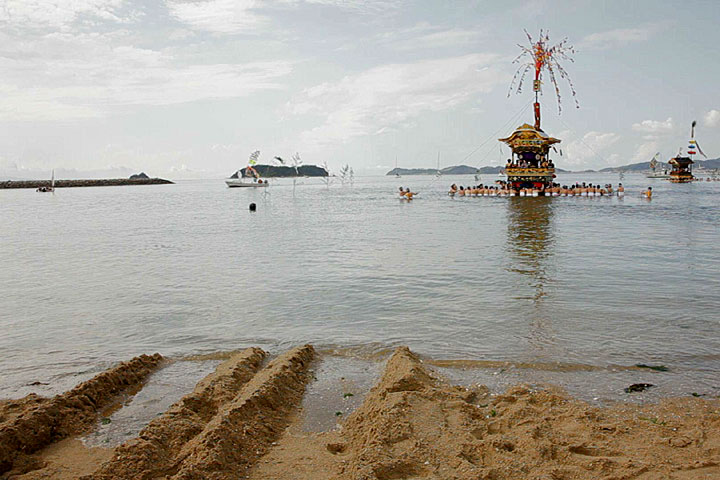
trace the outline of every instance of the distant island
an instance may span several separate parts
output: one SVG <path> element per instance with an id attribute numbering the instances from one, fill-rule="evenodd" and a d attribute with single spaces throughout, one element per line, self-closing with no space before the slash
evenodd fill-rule
<path id="1" fill-rule="evenodd" d="M 465 165 L 459 165 L 457 166 L 452 166 L 441 169 L 440 172 L 443 175 L 472 175 L 476 174 L 487 175 L 497 175 L 503 171 L 504 167 L 496 166 L 486 166 L 478 168 Z M 400 168 L 396 168 L 386 173 L 387 176 L 402 175 L 434 175 L 438 173 L 438 169 L 424 168 L 410 169 Z M 564 170 L 556 169 L 559 172 L 564 172 Z"/>
<path id="2" fill-rule="evenodd" d="M 609 167 L 598 170 L 600 172 L 604 173 L 609 172 L 613 173 L 626 172 L 642 172 L 650 170 L 650 162 L 642 162 L 616 167 Z M 715 159 L 701 160 L 694 160 L 694 168 L 699 168 L 708 170 L 719 169 L 720 167 L 720 158 Z M 657 168 L 661 170 L 670 167 L 666 162 L 658 162 Z"/>
<path id="3" fill-rule="evenodd" d="M 439 171 L 443 175 L 471 175 L 475 174 L 488 175 L 497 175 L 503 171 L 505 167 L 497 166 L 487 166 L 478 168 L 465 165 L 445 167 Z M 573 171 L 556 168 L 556 172 L 561 173 L 596 173 L 645 172 L 650 170 L 650 161 L 614 167 L 608 167 L 598 170 L 591 169 L 579 171 Z M 412 169 L 400 168 L 395 168 L 386 173 L 387 177 L 397 175 L 403 176 L 416 175 L 434 175 L 438 173 L 438 170 L 433 168 L 416 168 Z M 695 168 L 705 169 L 707 170 L 720 169 L 720 158 L 716 159 L 702 160 L 695 160 Z M 657 163 L 660 169 L 665 168 L 666 164 Z"/>
<path id="4" fill-rule="evenodd" d="M 440 173 L 444 175 L 464 175 L 482 173 L 493 173 L 489 171 L 483 172 L 483 170 L 493 169 L 494 173 L 499 173 L 501 169 L 500 167 L 483 167 L 479 169 L 478 168 L 465 165 L 459 165 L 444 168 L 440 170 Z M 400 175 L 434 175 L 438 173 L 438 169 L 424 168 L 407 169 L 405 168 L 395 168 L 385 174 L 389 176 Z"/>
<path id="5" fill-rule="evenodd" d="M 329 172 L 322 167 L 312 165 L 305 165 L 297 167 L 286 166 L 264 165 L 256 165 L 252 168 L 256 170 L 261 177 L 270 178 L 293 177 L 327 177 Z M 240 175 L 245 176 L 247 168 L 244 168 L 240 170 L 239 169 Z M 238 172 L 236 172 L 229 178 L 238 178 Z"/>

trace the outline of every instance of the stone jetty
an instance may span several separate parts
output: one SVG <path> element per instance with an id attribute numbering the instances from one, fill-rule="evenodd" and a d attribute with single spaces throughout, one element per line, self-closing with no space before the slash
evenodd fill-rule
<path id="1" fill-rule="evenodd" d="M 78 187 L 122 186 L 125 185 L 145 185 L 172 184 L 175 182 L 159 178 L 142 178 L 120 179 L 101 179 L 55 180 L 55 188 Z M 21 180 L 19 181 L 0 181 L 0 189 L 30 188 L 51 187 L 51 180 Z"/>

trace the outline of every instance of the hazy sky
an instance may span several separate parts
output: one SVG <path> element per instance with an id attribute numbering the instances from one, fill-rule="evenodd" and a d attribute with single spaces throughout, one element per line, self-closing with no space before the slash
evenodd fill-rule
<path id="1" fill-rule="evenodd" d="M 648 160 L 658 150 L 666 159 L 686 144 L 691 120 L 699 120 L 698 142 L 711 159 L 720 156 L 720 2 L 624 1 L 620 2 L 333 0 L 0 0 L 0 176 L 22 176 L 56 167 L 83 171 L 123 167 L 169 177 L 226 175 L 243 166 L 252 150 L 261 149 L 261 161 L 300 152 L 305 164 L 328 163 L 332 171 L 347 163 L 360 173 L 383 173 L 394 166 L 396 154 L 400 166 L 435 166 L 439 151 L 443 167 L 463 163 L 476 166 L 500 164 L 508 155 L 496 140 L 524 121 L 532 123 L 531 108 L 517 116 L 532 100 L 529 87 L 524 94 L 507 96 L 519 43 L 526 43 L 524 28 L 536 36 L 540 28 L 549 28 L 552 42 L 567 36 L 576 48 L 575 63 L 565 64 L 577 88 L 580 109 L 576 109 L 564 84 L 562 115 L 547 84 L 543 98 L 543 128 L 562 140 L 563 157 L 555 158 L 559 168 L 594 168 Z"/>

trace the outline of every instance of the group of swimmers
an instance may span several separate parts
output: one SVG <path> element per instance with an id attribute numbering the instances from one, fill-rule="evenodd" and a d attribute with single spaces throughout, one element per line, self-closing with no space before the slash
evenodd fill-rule
<path id="1" fill-rule="evenodd" d="M 565 197 L 582 196 L 612 196 L 616 195 L 620 197 L 624 196 L 625 190 L 621 182 L 615 191 L 610 183 L 604 186 L 582 183 L 577 183 L 571 186 L 557 184 L 556 182 L 546 189 L 543 185 L 541 188 L 532 187 L 519 189 L 506 182 L 498 182 L 497 185 L 481 185 L 467 187 L 459 186 L 455 184 L 451 185 L 449 192 L 449 196 L 530 196 L 534 197 L 543 196 Z M 651 193 L 651 186 L 649 190 Z"/>
<path id="2" fill-rule="evenodd" d="M 418 194 L 417 192 L 411 192 L 409 188 L 405 188 L 401 187 L 399 187 L 399 192 L 398 192 L 401 199 L 403 199 L 412 200 L 414 196 Z"/>

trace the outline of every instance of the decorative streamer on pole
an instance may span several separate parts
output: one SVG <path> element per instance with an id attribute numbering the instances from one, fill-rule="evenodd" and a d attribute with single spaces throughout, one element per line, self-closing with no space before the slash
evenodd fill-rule
<path id="1" fill-rule="evenodd" d="M 691 127 L 691 138 L 689 142 L 688 151 L 688 155 L 693 155 L 699 152 L 703 157 L 708 158 L 701 149 L 699 145 L 695 139 L 695 129 L 697 122 L 693 120 Z"/>
<path id="2" fill-rule="evenodd" d="M 515 88 L 517 94 L 521 93 L 527 73 L 534 68 L 535 74 L 533 89 L 535 93 L 534 111 L 535 115 L 535 128 L 540 130 L 540 106 L 538 98 L 543 81 L 543 71 L 546 71 L 555 90 L 558 106 L 558 113 L 562 112 L 560 88 L 558 79 L 565 79 L 568 83 L 577 108 L 579 107 L 574 86 L 567 72 L 559 61 L 567 60 L 574 63 L 572 56 L 575 52 L 574 48 L 566 38 L 553 46 L 549 46 L 549 32 L 541 30 L 537 41 L 534 41 L 530 34 L 524 30 L 529 42 L 529 46 L 518 45 L 522 51 L 512 63 L 520 64 L 513 77 L 508 93 L 508 97 Z"/>

